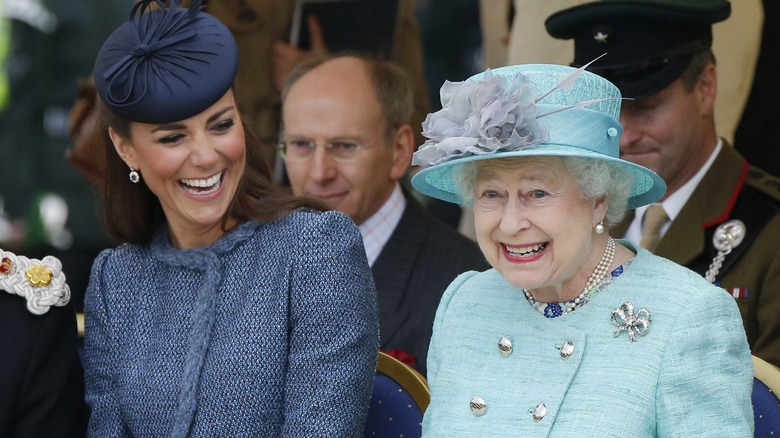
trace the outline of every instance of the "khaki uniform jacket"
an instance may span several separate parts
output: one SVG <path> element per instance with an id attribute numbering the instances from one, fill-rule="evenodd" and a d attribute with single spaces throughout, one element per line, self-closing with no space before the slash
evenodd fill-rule
<path id="1" fill-rule="evenodd" d="M 739 219 L 745 224 L 746 234 L 743 242 L 727 255 L 714 282 L 734 295 L 741 313 L 752 353 L 780 367 L 780 179 L 752 166 L 732 147 L 724 142 L 724 146 L 711 167 L 671 225 L 656 249 L 656 254 L 676 262 L 704 275 L 717 254 L 712 237 L 718 226 L 732 219 Z M 623 236 L 633 217 L 632 212 L 614 231 L 615 236 Z"/>
<path id="2" fill-rule="evenodd" d="M 290 36 L 290 27 L 295 7 L 295 0 L 212 0 L 207 2 L 207 11 L 222 21 L 232 32 L 238 45 L 239 65 L 236 81 L 236 95 L 238 103 L 247 123 L 269 152 L 268 157 L 273 157 L 279 132 L 281 108 L 280 95 L 273 85 L 271 63 L 272 45 L 277 39 L 288 43 Z M 400 0 L 392 60 L 404 69 L 411 77 L 414 90 L 414 111 L 411 125 L 415 132 L 417 144 L 422 144 L 421 125 L 430 108 L 424 74 L 421 40 L 418 25 L 414 16 L 414 0 Z"/>

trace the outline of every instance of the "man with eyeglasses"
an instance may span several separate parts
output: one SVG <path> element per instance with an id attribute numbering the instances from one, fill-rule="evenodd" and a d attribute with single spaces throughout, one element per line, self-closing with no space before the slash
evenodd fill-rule
<path id="1" fill-rule="evenodd" d="M 401 69 L 387 62 L 350 56 L 315 59 L 300 66 L 289 76 L 282 94 L 282 111 L 283 127 L 279 147 L 294 194 L 318 198 L 327 205 L 350 216 L 360 229 L 377 288 L 382 349 L 414 366 L 424 374 L 426 357 L 435 311 L 440 297 L 451 281 L 463 271 L 487 269 L 486 261 L 475 244 L 426 212 L 422 206 L 400 187 L 399 181 L 408 170 L 415 145 L 413 128 L 409 124 L 412 111 L 412 92 L 408 77 Z"/>

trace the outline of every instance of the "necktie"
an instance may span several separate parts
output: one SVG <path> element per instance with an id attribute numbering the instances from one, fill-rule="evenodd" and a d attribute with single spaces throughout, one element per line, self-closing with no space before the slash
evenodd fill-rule
<path id="1" fill-rule="evenodd" d="M 652 252 L 655 250 L 661 238 L 660 231 L 662 227 L 669 219 L 661 204 L 653 204 L 645 211 L 642 237 L 640 242 L 640 246 Z"/>

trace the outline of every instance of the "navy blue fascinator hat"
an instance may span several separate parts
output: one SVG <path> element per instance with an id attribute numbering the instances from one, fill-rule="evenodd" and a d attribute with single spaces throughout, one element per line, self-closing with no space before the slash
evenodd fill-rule
<path id="1" fill-rule="evenodd" d="M 128 21 L 112 33 L 103 45 L 97 57 L 94 70 L 97 91 L 107 107 L 121 117 L 133 121 L 145 123 L 166 123 L 186 119 L 202 112 L 222 97 L 233 84 L 237 70 L 238 54 L 235 40 L 226 26 L 213 16 L 201 11 L 201 0 L 192 0 L 188 8 L 177 8 L 178 0 L 171 0 L 167 9 L 163 0 L 142 0 L 134 5 Z"/>

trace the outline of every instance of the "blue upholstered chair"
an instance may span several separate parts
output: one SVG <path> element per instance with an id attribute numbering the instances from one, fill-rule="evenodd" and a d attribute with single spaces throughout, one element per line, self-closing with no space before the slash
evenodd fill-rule
<path id="1" fill-rule="evenodd" d="M 417 438 L 421 436 L 421 426 L 423 414 L 430 400 L 430 395 L 425 378 L 411 367 L 380 351 L 368 414 L 363 437 L 370 438 Z"/>
<path id="2" fill-rule="evenodd" d="M 753 355 L 754 371 L 754 384 L 752 398 L 755 422 L 755 437 L 780 437 L 780 369 Z"/>

